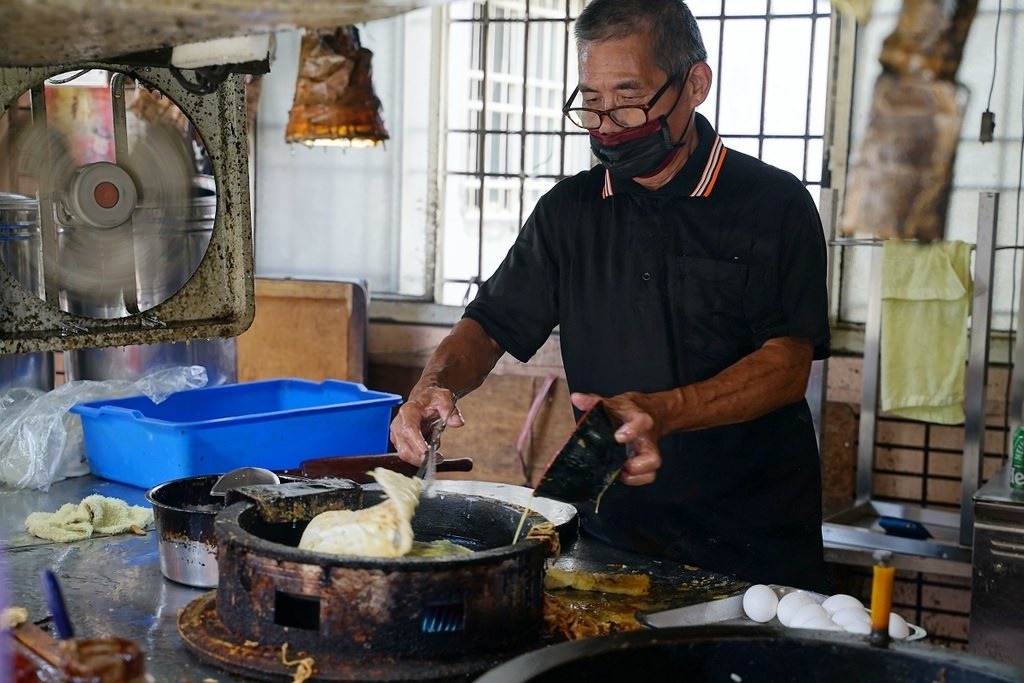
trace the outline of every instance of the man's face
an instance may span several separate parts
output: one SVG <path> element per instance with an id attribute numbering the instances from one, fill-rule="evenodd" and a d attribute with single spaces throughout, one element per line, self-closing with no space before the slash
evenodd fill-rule
<path id="1" fill-rule="evenodd" d="M 653 63 L 650 52 L 650 40 L 646 35 L 638 34 L 625 37 L 581 44 L 579 51 L 580 98 L 584 107 L 603 110 L 621 106 L 646 104 L 667 81 L 668 75 Z M 673 110 L 681 83 L 674 83 L 659 99 L 648 113 L 648 120 L 653 120 L 671 111 L 668 122 L 673 137 L 680 135 L 692 111 L 683 98 Z M 624 129 L 605 116 L 598 131 L 607 134 L 619 132 Z"/>

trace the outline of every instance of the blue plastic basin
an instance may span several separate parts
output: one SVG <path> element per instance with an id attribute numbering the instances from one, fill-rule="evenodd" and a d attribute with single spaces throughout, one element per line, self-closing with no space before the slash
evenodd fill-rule
<path id="1" fill-rule="evenodd" d="M 222 473 L 240 466 L 257 466 L 276 470 L 296 467 L 305 459 L 330 456 L 385 453 L 388 445 L 388 429 L 394 407 L 402 400 L 398 395 L 368 390 L 361 384 L 330 379 L 319 383 L 300 379 L 279 379 L 189 390 L 173 394 L 158 405 L 145 396 L 80 403 L 69 409 L 81 417 L 87 458 L 93 475 L 143 488 L 181 477 Z"/>

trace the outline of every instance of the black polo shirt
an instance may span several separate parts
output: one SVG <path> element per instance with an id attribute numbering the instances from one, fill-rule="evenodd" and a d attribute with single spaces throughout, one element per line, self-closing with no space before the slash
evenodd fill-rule
<path id="1" fill-rule="evenodd" d="M 777 336 L 811 339 L 817 359 L 829 356 L 829 336 L 824 237 L 816 207 L 803 185 L 793 175 L 726 147 L 705 118 L 697 114 L 698 147 L 672 181 L 652 192 L 629 180 L 613 179 L 600 165 L 561 182 L 541 198 L 506 258 L 464 312 L 518 360 L 527 361 L 558 325 L 565 372 L 570 390 L 611 396 L 627 391 L 656 392 L 710 378 Z M 616 547 L 679 560 L 753 581 L 827 589 L 821 537 L 821 488 L 818 452 L 809 409 L 804 400 L 747 423 L 670 435 L 660 441 L 663 462 L 654 484 L 634 488 L 616 482 L 603 497 L 598 515 L 591 507 L 582 511 L 584 530 Z"/>

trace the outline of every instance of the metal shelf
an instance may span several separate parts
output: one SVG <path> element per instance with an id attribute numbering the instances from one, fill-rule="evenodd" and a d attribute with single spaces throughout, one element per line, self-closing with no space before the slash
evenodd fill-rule
<path id="1" fill-rule="evenodd" d="M 822 531 L 827 553 L 832 559 L 845 558 L 847 563 L 868 565 L 875 564 L 872 555 L 875 550 L 886 550 L 903 557 L 902 562 L 893 562 L 899 568 L 961 576 L 970 576 L 971 548 L 958 542 L 960 515 L 956 513 L 885 501 L 871 500 L 831 516 L 822 524 Z M 931 534 L 933 538 L 923 539 L 902 537 L 886 533 L 877 522 L 883 516 L 910 520 L 921 523 Z"/>
<path id="2" fill-rule="evenodd" d="M 922 506 L 876 500 L 873 496 L 872 485 L 879 392 L 882 266 L 882 249 L 872 249 L 868 305 L 865 335 L 855 497 L 853 506 L 825 518 L 822 527 L 827 556 L 834 560 L 838 558 L 855 559 L 879 549 L 890 550 L 897 556 L 903 556 L 899 563 L 922 571 L 937 569 L 956 575 L 969 575 L 974 521 L 973 495 L 980 486 L 985 418 L 984 407 L 986 389 L 995 243 L 999 195 L 995 192 L 980 192 L 977 233 L 964 410 L 965 414 L 960 511 L 956 513 L 926 508 Z M 881 515 L 921 522 L 933 536 L 929 539 L 916 539 L 886 534 L 876 522 Z M 875 244 L 871 240 L 857 244 Z"/>

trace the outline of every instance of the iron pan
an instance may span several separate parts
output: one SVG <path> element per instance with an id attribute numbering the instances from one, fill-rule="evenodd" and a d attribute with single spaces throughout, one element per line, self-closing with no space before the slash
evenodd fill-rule
<path id="1" fill-rule="evenodd" d="M 978 656 L 919 643 L 892 643 L 887 649 L 870 645 L 863 639 L 851 640 L 848 636 L 826 632 L 781 634 L 771 627 L 718 625 L 625 632 L 554 645 L 513 658 L 478 678 L 476 683 L 587 683 L 600 680 L 628 680 L 643 672 L 643 681 L 741 681 L 745 683 L 796 681 L 811 683 L 859 683 L 863 681 L 934 681 L 984 683 L 1010 683 L 1024 680 L 1024 669 Z"/>
<path id="2" fill-rule="evenodd" d="M 534 492 L 529 488 L 512 484 L 467 480 L 435 480 L 432 485 L 434 491 L 440 495 L 455 494 L 494 499 L 521 508 L 528 507 L 556 526 L 561 547 L 566 548 L 578 538 L 580 522 L 576 507 L 571 504 L 543 497 L 533 497 Z M 364 490 L 370 490 L 374 485 L 364 485 Z"/>
<path id="3" fill-rule="evenodd" d="M 223 663 L 225 642 L 231 647 L 229 670 L 247 674 L 279 668 L 278 650 L 272 663 L 264 651 L 250 652 L 248 642 L 279 646 L 286 642 L 294 652 L 310 653 L 323 668 L 314 680 L 360 681 L 467 680 L 538 643 L 542 621 L 544 563 L 553 547 L 541 539 L 510 541 L 522 515 L 518 507 L 489 498 L 451 493 L 422 498 L 412 523 L 419 540 L 447 539 L 473 549 L 472 553 L 438 557 L 411 556 L 387 558 L 320 553 L 296 547 L 308 522 L 317 513 L 312 506 L 291 519 L 266 517 L 255 500 L 237 501 L 219 513 L 215 521 L 221 577 L 215 595 L 215 607 L 190 604 L 189 618 L 179 617 L 178 628 L 188 647 L 202 658 Z M 427 608 L 461 603 L 467 629 L 423 630 Z M 272 597 L 292 593 L 322 601 L 311 618 Z M 383 495 L 368 485 L 360 490 L 362 508 L 376 504 Z M 547 521 L 534 512 L 527 517 L 527 530 Z M 437 613 L 437 617 L 448 623 L 451 613 Z M 208 621 L 212 612 L 218 623 Z"/>
<path id="4" fill-rule="evenodd" d="M 536 510 L 531 510 L 519 541 L 513 544 L 513 535 L 524 507 L 490 496 L 468 494 L 452 491 L 439 492 L 435 497 L 423 496 L 411 523 L 417 540 L 428 541 L 446 539 L 473 549 L 474 553 L 438 557 L 406 556 L 394 558 L 328 554 L 299 549 L 300 538 L 311 517 L 269 521 L 263 519 L 258 508 L 252 501 L 239 500 L 217 515 L 215 527 L 220 547 L 229 539 L 232 543 L 241 543 L 285 561 L 328 566 L 343 565 L 350 568 L 377 568 L 384 566 L 414 568 L 485 564 L 510 553 L 530 553 L 532 544 L 522 542 L 530 529 L 547 520 Z M 369 507 L 384 501 L 384 493 L 378 483 L 358 485 L 363 495 L 362 507 Z"/>

